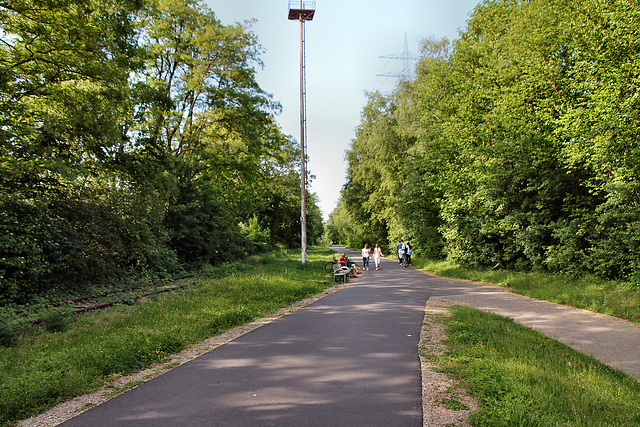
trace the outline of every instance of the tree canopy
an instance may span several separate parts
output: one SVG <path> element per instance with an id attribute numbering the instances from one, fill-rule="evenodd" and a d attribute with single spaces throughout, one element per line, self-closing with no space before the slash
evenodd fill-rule
<path id="1" fill-rule="evenodd" d="M 275 120 L 281 106 L 255 82 L 256 67 L 261 67 L 262 49 L 249 23 L 224 26 L 202 2 L 194 0 L 0 0 L 0 263 L 0 302 L 26 301 L 34 295 L 54 289 L 81 289 L 88 284 L 109 283 L 130 276 L 171 274 L 188 267 L 231 260 L 276 244 L 299 246 L 300 166 L 299 151 L 292 137 L 283 134 Z M 311 194 L 309 236 L 312 243 L 323 233 L 320 213 Z"/>
<path id="2" fill-rule="evenodd" d="M 640 63 L 640 11 L 633 1 L 494 0 L 481 3 L 474 11 L 458 40 L 425 40 L 416 78 L 400 83 L 391 95 L 371 94 L 362 114 L 361 123 L 347 153 L 348 175 L 339 206 L 331 218 L 348 214 L 353 232 L 333 237 L 348 244 L 388 243 L 401 238 L 412 243 L 417 253 L 485 267 L 572 273 L 590 272 L 609 278 L 637 280 L 640 276 L 640 147 L 638 143 Z"/>

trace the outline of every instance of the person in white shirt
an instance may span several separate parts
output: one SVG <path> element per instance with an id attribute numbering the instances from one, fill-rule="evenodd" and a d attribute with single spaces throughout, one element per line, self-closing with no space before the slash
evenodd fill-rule
<path id="1" fill-rule="evenodd" d="M 380 267 L 381 257 L 383 257 L 383 255 L 381 249 L 378 244 L 376 244 L 374 249 L 374 253 L 373 258 L 374 256 L 374 261 L 376 268 L 376 270 L 379 270 Z"/>
<path id="2" fill-rule="evenodd" d="M 406 249 L 406 245 L 404 244 L 403 240 L 400 240 L 396 247 L 396 251 L 398 259 L 398 263 L 401 264 L 404 262 L 404 258 Z"/>
<path id="3" fill-rule="evenodd" d="M 364 247 L 361 252 L 362 252 L 363 262 L 363 270 L 369 270 L 370 249 L 366 243 Z"/>

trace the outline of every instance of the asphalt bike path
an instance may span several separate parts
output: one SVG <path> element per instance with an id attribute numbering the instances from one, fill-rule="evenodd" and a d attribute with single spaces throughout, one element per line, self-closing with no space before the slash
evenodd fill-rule
<path id="1" fill-rule="evenodd" d="M 350 286 L 244 335 L 67 421 L 63 426 L 175 426 L 179 425 L 280 426 L 421 426 L 422 422 L 420 363 L 417 350 L 425 303 L 431 297 L 496 313 L 538 330 L 635 377 L 640 379 L 640 326 L 614 318 L 513 294 L 496 286 L 467 281 L 442 278 L 398 265 L 391 257 L 386 257 L 379 271 L 369 270 Z M 359 262 L 360 253 L 333 247 Z"/>
<path id="2" fill-rule="evenodd" d="M 406 269 L 391 261 L 386 261 L 380 271 L 368 270 L 349 286 L 263 326 L 85 412 L 66 422 L 63 426 L 270 426 L 422 426 L 421 369 L 417 350 L 425 304 L 432 291 L 424 282 L 428 277 L 412 269 Z M 359 253 L 346 251 L 351 258 L 358 260 Z"/>

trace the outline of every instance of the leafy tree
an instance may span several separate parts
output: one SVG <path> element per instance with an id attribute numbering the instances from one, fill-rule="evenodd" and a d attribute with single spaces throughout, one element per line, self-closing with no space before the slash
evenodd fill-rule
<path id="1" fill-rule="evenodd" d="M 525 1 L 496 0 L 483 2 L 474 11 L 466 29 L 452 47 L 444 40 L 426 40 L 416 79 L 400 84 L 392 96 L 369 100 L 348 156 L 349 168 L 339 213 L 348 212 L 358 227 L 373 228 L 365 221 L 372 211 L 383 212 L 385 220 L 377 234 L 415 239 L 418 251 L 434 256 L 443 255 L 457 261 L 496 268 L 543 269 L 577 274 L 587 271 L 614 278 L 638 278 L 638 197 L 637 99 L 639 70 L 637 28 L 640 16 L 633 2 L 539 0 Z M 384 191 L 379 191 L 367 181 L 370 176 L 382 177 Z M 385 156 L 385 148 L 393 150 L 393 156 Z"/>
<path id="2" fill-rule="evenodd" d="M 445 119 L 453 112 L 453 85 L 451 77 L 450 53 L 451 45 L 447 39 L 425 39 L 422 48 L 423 56 L 417 68 L 417 76 L 415 81 L 404 83 L 397 91 L 397 114 L 399 126 L 399 132 L 416 141 L 409 149 L 402 169 L 407 182 L 398 189 L 393 208 L 398 214 L 399 222 L 402 231 L 396 234 L 394 241 L 401 238 L 411 242 L 416 253 L 436 258 L 442 256 L 442 239 L 440 234 L 441 218 L 441 201 L 447 178 L 458 171 L 452 169 L 451 159 L 456 157 L 455 146 L 448 138 L 451 132 Z"/>
<path id="3" fill-rule="evenodd" d="M 233 253 L 224 249 L 232 244 L 228 238 L 202 234 L 200 229 L 214 227 L 223 235 L 233 217 L 239 222 L 247 220 L 259 212 L 266 214 L 258 219 L 276 242 L 292 245 L 294 224 L 299 228 L 299 213 L 292 209 L 296 196 L 291 187 L 295 163 L 291 143 L 275 125 L 273 115 L 280 107 L 257 85 L 252 64 L 262 65 L 258 56 L 261 50 L 254 35 L 239 25 L 223 26 L 213 12 L 193 1 L 159 0 L 148 11 L 144 23 L 150 59 L 145 73 L 148 104 L 140 110 L 142 135 L 151 135 L 151 140 L 142 142 L 165 152 L 191 166 L 182 169 L 187 175 L 176 175 L 180 185 L 179 197 L 173 200 L 171 210 L 181 213 L 167 217 L 165 224 L 175 234 L 172 245 L 184 259 L 194 259 L 194 250 L 184 251 L 187 246 L 203 251 L 205 244 L 213 245 L 204 260 L 215 260 L 212 254 Z M 216 205 L 217 214 L 207 208 L 208 213 L 198 213 L 200 208 Z M 192 212 L 190 225 L 186 227 L 182 216 Z"/>
<path id="4" fill-rule="evenodd" d="M 114 177 L 107 169 L 127 142 L 125 117 L 130 106 L 127 84 L 129 72 L 139 66 L 134 27 L 135 14 L 140 5 L 137 1 L 73 1 L 22 0 L 0 3 L 0 17 L 3 21 L 0 50 L 0 223 L 0 246 L 4 255 L 0 264 L 3 292 L 8 297 L 23 298 L 35 288 L 45 289 L 70 276 L 78 280 L 95 277 L 113 266 L 102 264 L 103 249 L 99 249 L 101 237 L 95 234 L 98 224 L 82 224 L 77 221 L 84 211 L 89 222 L 109 211 L 102 208 L 100 199 L 109 196 L 103 181 Z"/>
<path id="5" fill-rule="evenodd" d="M 331 242 L 349 246 L 359 246 L 360 242 L 353 238 L 358 233 L 356 232 L 357 226 L 346 209 L 343 200 L 339 201 L 337 207 L 330 214 L 325 229 L 325 237 Z"/>
<path id="6" fill-rule="evenodd" d="M 293 141 L 276 126 L 274 116 L 280 108 L 256 83 L 254 65 L 260 66 L 261 48 L 249 25 L 222 25 L 211 11 L 199 1 L 83 0 L 0 0 L 0 205 L 0 287 L 2 302 L 26 301 L 35 294 L 55 290 L 80 290 L 91 283 L 107 283 L 132 275 L 160 275 L 176 272 L 182 265 L 224 261 L 257 250 L 253 238 L 261 233 L 247 232 L 246 224 L 266 230 L 271 239 L 291 244 L 296 234 L 284 218 L 299 218 L 299 203 L 288 199 L 294 181 L 300 182 Z M 310 210 L 313 237 L 323 232 L 314 198 Z M 265 207 L 277 196 L 287 201 L 271 212 Z"/>
<path id="7" fill-rule="evenodd" d="M 639 41 L 635 34 L 640 21 L 640 15 L 634 2 L 622 1 L 594 2 L 582 1 L 566 6 L 568 17 L 566 25 L 572 41 L 564 46 L 564 62 L 567 78 L 567 101 L 558 120 L 557 134 L 561 137 L 563 160 L 572 174 L 583 178 L 581 183 L 589 203 L 587 209 L 576 210 L 574 214 L 575 227 L 588 245 L 583 251 L 584 263 L 591 270 L 608 277 L 638 277 L 640 273 L 638 262 L 639 201 L 637 190 L 640 177 L 637 127 L 638 119 L 638 87 L 640 70 Z"/>
<path id="8" fill-rule="evenodd" d="M 407 144 L 395 133 L 396 121 L 393 115 L 395 107 L 393 100 L 377 92 L 368 93 L 368 102 L 363 110 L 361 124 L 356 130 L 356 135 L 346 155 L 349 164 L 347 170 L 347 180 L 340 194 L 345 203 L 344 207 L 352 218 L 354 231 L 349 238 L 357 246 L 366 243 L 387 241 L 389 224 L 394 223 L 397 219 L 390 209 L 391 195 L 400 184 L 397 180 L 404 180 L 401 169 L 403 154 Z"/>

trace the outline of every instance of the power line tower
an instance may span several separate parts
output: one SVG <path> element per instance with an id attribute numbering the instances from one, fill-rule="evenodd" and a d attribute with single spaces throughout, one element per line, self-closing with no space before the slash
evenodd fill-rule
<path id="1" fill-rule="evenodd" d="M 306 265 L 307 261 L 307 229 L 306 225 L 307 205 L 307 183 L 306 146 L 305 141 L 307 125 L 306 116 L 306 76 L 305 53 L 305 22 L 313 19 L 315 12 L 316 4 L 315 0 L 289 0 L 289 7 L 288 20 L 299 20 L 300 24 L 300 133 L 301 155 L 301 239 L 302 253 L 301 257 L 302 265 Z"/>
<path id="2" fill-rule="evenodd" d="M 404 49 L 402 53 L 391 54 L 380 56 L 379 58 L 388 60 L 387 65 L 392 60 L 399 60 L 403 61 L 403 67 L 401 71 L 390 72 L 386 73 L 378 74 L 375 76 L 387 78 L 391 77 L 400 79 L 402 81 L 406 81 L 411 80 L 414 76 L 414 62 L 418 60 L 419 57 L 409 52 L 406 33 L 405 32 L 404 41 Z"/>

